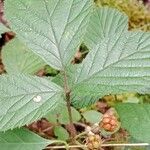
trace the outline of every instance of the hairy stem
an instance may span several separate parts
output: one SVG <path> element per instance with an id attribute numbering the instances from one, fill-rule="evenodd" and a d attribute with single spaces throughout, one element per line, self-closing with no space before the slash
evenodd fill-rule
<path id="1" fill-rule="evenodd" d="M 71 95 L 70 97 L 71 91 L 69 87 L 68 82 L 67 76 L 65 71 L 64 73 L 64 87 L 66 99 L 67 107 L 69 118 L 70 123 L 69 126 L 71 136 L 72 140 L 72 142 L 74 142 L 74 138 L 76 135 L 76 130 L 74 125 L 73 122 L 71 108 Z"/>

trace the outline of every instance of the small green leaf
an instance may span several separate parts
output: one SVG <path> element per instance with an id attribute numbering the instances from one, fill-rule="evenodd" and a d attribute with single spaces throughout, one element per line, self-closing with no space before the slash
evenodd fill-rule
<path id="1" fill-rule="evenodd" d="M 92 9 L 92 0 L 33 0 L 18 0 L 14 1 L 10 0 L 6 0 L 5 3 L 5 11 L 7 19 L 9 20 L 12 28 L 17 34 L 19 38 L 27 44 L 33 51 L 35 53 L 44 59 L 47 63 L 49 65 L 56 69 L 60 70 L 64 70 L 65 67 L 70 64 L 72 58 L 80 45 L 84 35 L 85 35 L 87 24 L 90 17 L 90 13 Z"/>
<path id="2" fill-rule="evenodd" d="M 150 143 L 150 105 L 148 104 L 135 104 L 130 103 L 126 104 L 119 104 L 115 107 L 120 117 L 122 126 L 129 132 L 131 136 L 137 140 L 142 142 L 146 142 Z"/>
<path id="3" fill-rule="evenodd" d="M 60 123 L 64 124 L 68 124 L 70 122 L 69 119 L 68 111 L 66 107 L 65 106 L 63 110 L 62 108 L 60 115 L 59 114 L 59 119 Z M 75 108 L 71 107 L 72 116 L 73 122 L 76 122 L 80 120 L 81 119 L 81 115 L 80 114 Z"/>
<path id="4" fill-rule="evenodd" d="M 87 111 L 82 114 L 84 118 L 85 118 L 87 122 L 94 123 L 99 123 L 101 120 L 103 115 L 99 112 L 94 110 L 89 110 L 91 111 Z"/>
<path id="5" fill-rule="evenodd" d="M 60 126 L 56 126 L 54 129 L 55 136 L 60 140 L 64 140 L 65 141 L 69 139 L 69 134 L 66 129 Z"/>
<path id="6" fill-rule="evenodd" d="M 32 51 L 28 50 L 26 46 L 20 42 L 17 38 L 15 38 L 7 44 L 4 47 L 2 51 L 2 58 L 5 68 L 7 72 L 7 73 L 12 74 L 25 73 L 30 74 L 34 74 L 45 65 L 44 61 L 33 53 Z"/>
<path id="7" fill-rule="evenodd" d="M 21 129 L 17 129 L 11 130 L 4 132 L 0 132 L 0 146 L 2 149 L 3 150 L 41 150 L 43 149 L 48 145 L 53 143 L 53 141 L 44 139 L 45 138 L 42 138 L 26 129 L 22 129 L 24 128 Z"/>
<path id="8" fill-rule="evenodd" d="M 59 122 L 59 123 L 64 124 L 68 124 L 70 123 L 69 118 L 68 112 L 67 108 L 65 104 L 63 104 L 56 110 L 58 111 L 52 112 L 48 112 L 46 116 L 45 117 L 46 119 L 53 123 L 57 123 L 57 118 Z M 73 122 L 77 122 L 81 119 L 81 115 L 80 114 L 75 108 L 71 107 L 72 115 Z"/>
<path id="9" fill-rule="evenodd" d="M 0 78 L 0 127 L 0 131 L 6 131 L 6 130 L 14 128 L 24 126 L 22 125 L 28 124 L 44 116 L 49 111 L 53 111 L 60 105 L 62 105 L 63 99 L 62 94 L 63 96 L 63 92 L 62 88 L 48 80 L 41 78 L 27 75 L 29 76 L 21 75 L 2 75 Z"/>

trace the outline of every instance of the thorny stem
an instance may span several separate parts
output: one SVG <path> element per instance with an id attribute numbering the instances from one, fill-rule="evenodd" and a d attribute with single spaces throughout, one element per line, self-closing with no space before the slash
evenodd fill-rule
<path id="1" fill-rule="evenodd" d="M 150 144 L 146 143 L 131 143 L 125 144 L 127 143 L 123 143 L 119 144 L 102 144 L 101 147 L 138 147 L 136 146 L 141 147 L 150 146 Z M 50 146 L 48 147 L 44 150 L 53 149 L 64 149 L 67 147 L 63 146 Z M 68 146 L 68 148 L 87 148 L 87 146 L 85 145 L 72 145 Z"/>
<path id="2" fill-rule="evenodd" d="M 68 82 L 67 76 L 65 70 L 64 73 L 64 87 L 66 100 L 68 113 L 69 117 L 70 125 L 69 123 L 70 128 L 70 132 L 73 144 L 74 142 L 74 138 L 76 135 L 76 130 L 74 125 L 73 122 L 71 108 L 71 96 L 70 98 L 71 91 L 69 87 Z"/>

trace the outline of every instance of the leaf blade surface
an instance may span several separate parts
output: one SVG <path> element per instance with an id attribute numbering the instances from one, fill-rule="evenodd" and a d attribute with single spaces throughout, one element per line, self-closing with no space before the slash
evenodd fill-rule
<path id="1" fill-rule="evenodd" d="M 26 0 L 22 1 L 20 0 L 12 2 L 13 1 L 9 0 L 5 2 L 6 14 L 7 17 L 11 23 L 12 29 L 17 33 L 19 38 L 27 44 L 29 48 L 30 48 L 45 61 L 51 66 L 59 70 L 63 70 L 71 61 L 80 44 L 84 34 L 85 34 L 87 23 L 89 19 L 92 4 L 91 0 L 51 0 L 32 0 L 30 1 Z"/>
<path id="2" fill-rule="evenodd" d="M 0 127 L 0 131 L 4 131 L 18 127 L 20 127 L 26 124 L 28 124 L 44 116 L 47 112 L 48 111 L 52 111 L 54 110 L 62 104 L 63 98 L 62 99 L 63 92 L 62 88 L 51 82 L 45 79 L 39 78 L 40 77 L 35 77 L 23 75 L 2 75 L 0 79 L 1 84 L 0 87 L 0 120 L 1 122 Z"/>

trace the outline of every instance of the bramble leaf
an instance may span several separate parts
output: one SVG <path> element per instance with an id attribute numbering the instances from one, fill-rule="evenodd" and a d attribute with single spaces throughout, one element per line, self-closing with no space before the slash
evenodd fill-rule
<path id="1" fill-rule="evenodd" d="M 0 132 L 0 147 L 4 150 L 10 150 L 8 149 L 15 150 L 41 150 L 45 148 L 46 146 L 53 143 L 53 141 L 44 139 L 37 135 L 27 130 L 28 129 L 20 128 L 22 129 L 17 129 L 11 130 L 4 132 Z"/>
<path id="2" fill-rule="evenodd" d="M 91 98 L 92 96 L 94 101 L 96 96 L 102 97 L 102 96 L 110 94 L 116 94 L 128 92 L 150 93 L 150 32 L 131 32 L 127 31 L 125 32 L 119 32 L 107 37 L 105 37 L 95 45 L 95 46 L 89 53 L 82 63 L 78 68 L 76 72 L 74 86 L 74 94 L 82 97 L 86 96 Z M 87 104 L 86 99 L 81 99 L 81 101 L 73 100 L 73 104 L 78 107 L 80 107 Z"/>
<path id="3" fill-rule="evenodd" d="M 40 69 L 45 66 L 45 64 L 43 60 L 36 55 L 31 51 L 27 49 L 27 47 L 23 44 L 16 38 L 11 41 L 5 46 L 3 47 L 2 52 L 2 59 L 6 70 L 8 74 L 14 74 L 23 73 L 30 74 L 34 74 Z"/>
<path id="4" fill-rule="evenodd" d="M 56 69 L 60 70 L 64 70 L 64 69 L 70 62 L 82 41 L 83 36 L 86 31 L 87 23 L 89 19 L 92 6 L 92 0 L 51 0 L 23 0 L 25 1 L 19 0 L 16 1 L 8 0 L 5 2 L 6 18 L 10 21 L 12 29 L 17 33 L 18 37 L 28 45 L 28 47 L 32 49 L 34 53 L 42 57 L 45 62 Z"/>
<path id="5" fill-rule="evenodd" d="M 91 50 L 86 58 L 80 66 L 77 71 L 75 83 L 76 85 L 74 91 L 77 95 L 88 95 L 93 96 L 98 95 L 101 97 L 108 94 L 113 94 L 129 92 L 150 93 L 150 34 L 142 32 L 129 32 L 122 35 L 121 37 L 117 35 L 109 38 L 106 38 L 92 50 Z"/>
<path id="6" fill-rule="evenodd" d="M 150 142 L 150 123 L 150 105 L 148 104 L 135 104 L 129 103 L 127 104 L 119 104 L 115 106 L 116 109 L 120 117 L 122 125 L 128 131 L 132 137 L 139 141 L 144 142 Z"/>
<path id="7" fill-rule="evenodd" d="M 117 33 L 118 33 L 126 32 L 128 29 L 128 17 L 124 14 L 118 11 L 115 10 L 117 9 L 113 9 L 108 7 L 103 7 L 105 8 L 96 8 L 91 17 L 87 30 L 84 40 L 87 46 L 91 49 L 95 47 L 95 45 L 99 43 L 103 38 L 111 36 Z"/>
<path id="8" fill-rule="evenodd" d="M 26 124 L 28 124 L 44 116 L 49 111 L 55 110 L 58 106 L 62 104 L 63 100 L 62 96 L 63 92 L 62 88 L 58 86 L 50 81 L 42 78 L 29 76 L 21 75 L 2 75 L 0 78 L 0 123 L 0 131 L 4 131 L 18 127 L 20 127 Z"/>

